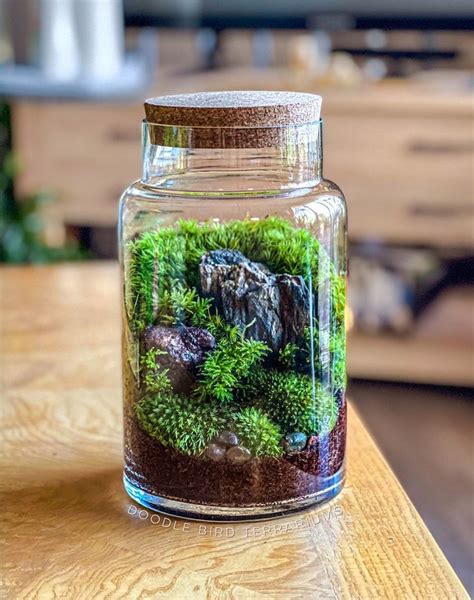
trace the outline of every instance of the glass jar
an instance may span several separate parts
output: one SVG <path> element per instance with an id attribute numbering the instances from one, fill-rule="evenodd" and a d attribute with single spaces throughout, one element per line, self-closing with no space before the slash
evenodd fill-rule
<path id="1" fill-rule="evenodd" d="M 319 95 L 278 92 L 229 92 L 169 96 L 146 101 L 143 131 L 143 177 L 124 192 L 120 210 L 120 251 L 123 279 L 123 359 L 125 450 L 125 487 L 130 496 L 145 506 L 182 517 L 216 520 L 262 519 L 282 515 L 332 498 L 343 486 L 346 427 L 345 310 L 346 264 L 346 207 L 341 189 L 322 177 L 322 130 Z"/>

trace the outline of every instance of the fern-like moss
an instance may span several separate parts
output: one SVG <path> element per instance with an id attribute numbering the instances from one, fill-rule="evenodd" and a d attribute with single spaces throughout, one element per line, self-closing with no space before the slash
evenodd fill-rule
<path id="1" fill-rule="evenodd" d="M 172 385 L 168 375 L 168 369 L 164 369 L 157 364 L 156 357 L 160 355 L 166 355 L 165 351 L 153 348 L 142 354 L 140 361 L 140 373 L 142 382 L 147 392 L 158 393 L 168 393 L 172 391 Z"/>
<path id="2" fill-rule="evenodd" d="M 274 370 L 266 370 L 262 368 L 252 375 L 245 392 L 246 399 L 266 413 L 270 419 L 279 425 L 284 433 L 296 431 L 300 431 L 308 435 L 314 433 L 328 433 L 333 429 L 337 420 L 338 412 L 337 404 L 334 398 L 322 390 L 318 384 L 314 385 L 310 376 L 288 372 L 281 372 Z"/>
<path id="3" fill-rule="evenodd" d="M 162 295 L 157 319 L 160 323 L 168 326 L 172 326 L 189 323 L 197 327 L 205 327 L 211 316 L 211 307 L 212 303 L 210 299 L 200 297 L 195 289 L 189 289 L 181 284 L 176 284 L 173 289 L 164 291 Z"/>
<path id="4" fill-rule="evenodd" d="M 250 374 L 252 370 L 260 363 L 269 351 L 268 346 L 263 342 L 245 338 L 244 333 L 237 328 L 227 326 L 215 349 L 209 354 L 200 369 L 199 383 L 195 395 L 216 399 L 220 402 L 230 403 L 234 398 L 234 392 Z"/>
<path id="5" fill-rule="evenodd" d="M 282 434 L 278 426 L 272 422 L 266 414 L 260 410 L 254 407 L 247 407 L 234 414 L 232 418 L 233 423 L 232 428 L 238 436 L 242 444 L 256 457 L 268 456 L 273 457 L 280 457 L 283 453 L 283 449 L 280 443 Z"/>
<path id="6" fill-rule="evenodd" d="M 301 351 L 297 344 L 289 343 L 281 349 L 278 356 L 278 361 L 281 366 L 285 369 L 292 371 L 297 368 L 297 363 L 299 355 Z"/>
<path id="7" fill-rule="evenodd" d="M 230 416 L 214 404 L 202 402 L 196 399 L 172 393 L 147 395 L 135 404 L 135 411 L 139 422 L 142 427 L 149 435 L 163 444 L 187 455 L 196 455 L 202 452 L 206 446 L 224 427 Z"/>

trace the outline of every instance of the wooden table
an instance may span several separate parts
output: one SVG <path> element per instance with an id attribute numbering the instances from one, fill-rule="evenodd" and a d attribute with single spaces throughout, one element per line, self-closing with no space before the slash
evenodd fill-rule
<path id="1" fill-rule="evenodd" d="M 2 327 L 2 373 L 6 388 L 3 398 L 2 518 L 6 521 L 7 537 L 3 582 L 5 597 L 19 599 L 48 598 L 89 599 L 142 598 L 201 599 L 322 598 L 377 599 L 444 599 L 467 598 L 465 591 L 353 410 L 350 415 L 347 485 L 339 497 L 322 507 L 292 517 L 264 523 L 213 526 L 164 517 L 141 509 L 124 494 L 121 481 L 122 462 L 118 277 L 116 267 L 108 264 L 1 269 Z"/>

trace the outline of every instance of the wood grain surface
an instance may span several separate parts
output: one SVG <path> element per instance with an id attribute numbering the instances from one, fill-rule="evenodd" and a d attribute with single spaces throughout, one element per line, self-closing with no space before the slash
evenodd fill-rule
<path id="1" fill-rule="evenodd" d="M 1 272 L 2 384 L 3 433 L 2 438 L 2 517 L 6 540 L 2 572 L 2 592 L 5 598 L 142 599 L 300 599 L 448 599 L 467 598 L 465 591 L 353 410 L 350 415 L 347 486 L 331 503 L 296 516 L 267 522 L 213 526 L 171 518 L 142 510 L 124 494 L 121 481 L 122 456 L 120 370 L 119 288 L 117 268 L 109 263 L 53 267 L 2 268 Z"/>

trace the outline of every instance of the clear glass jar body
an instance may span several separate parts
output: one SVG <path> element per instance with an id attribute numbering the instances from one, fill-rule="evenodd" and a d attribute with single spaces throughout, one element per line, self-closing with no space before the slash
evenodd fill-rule
<path id="1" fill-rule="evenodd" d="M 343 194 L 335 184 L 322 178 L 321 122 L 282 130 L 282 143 L 272 148 L 192 149 L 192 129 L 144 124 L 144 171 L 142 179 L 125 190 L 121 201 L 119 231 L 123 286 L 123 363 L 125 466 L 124 479 L 127 492 L 144 506 L 190 518 L 228 520 L 273 518 L 326 500 L 336 495 L 343 485 L 346 428 L 345 361 L 346 210 Z"/>

